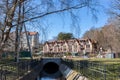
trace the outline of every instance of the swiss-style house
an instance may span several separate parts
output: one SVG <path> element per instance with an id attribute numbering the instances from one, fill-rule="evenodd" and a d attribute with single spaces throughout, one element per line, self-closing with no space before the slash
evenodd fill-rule
<path id="1" fill-rule="evenodd" d="M 90 39 L 71 39 L 69 40 L 58 40 L 47 42 L 49 41 L 45 42 L 45 43 L 43 47 L 43 51 L 44 55 L 46 53 L 94 53 L 96 49 L 96 41 L 94 41 Z"/>

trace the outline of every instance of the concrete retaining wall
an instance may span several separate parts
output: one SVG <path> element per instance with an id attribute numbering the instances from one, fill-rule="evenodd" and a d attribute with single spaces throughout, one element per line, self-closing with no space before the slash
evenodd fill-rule
<path id="1" fill-rule="evenodd" d="M 87 78 L 81 75 L 77 72 L 71 69 L 67 66 L 65 64 L 61 64 L 60 66 L 60 70 L 63 75 L 66 79 L 67 80 L 89 80 Z"/>

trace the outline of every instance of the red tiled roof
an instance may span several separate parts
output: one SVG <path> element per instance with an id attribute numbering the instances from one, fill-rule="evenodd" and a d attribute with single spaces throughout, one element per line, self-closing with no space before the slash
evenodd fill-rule
<path id="1" fill-rule="evenodd" d="M 29 32 L 29 35 L 36 35 L 38 33 L 36 32 Z"/>

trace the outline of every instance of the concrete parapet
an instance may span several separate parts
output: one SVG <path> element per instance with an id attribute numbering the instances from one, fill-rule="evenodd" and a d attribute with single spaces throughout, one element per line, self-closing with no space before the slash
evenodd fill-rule
<path id="1" fill-rule="evenodd" d="M 71 69 L 67 66 L 65 64 L 61 64 L 60 66 L 60 70 L 63 75 L 66 79 L 67 80 L 88 80 L 86 77 L 81 75 L 77 72 Z"/>

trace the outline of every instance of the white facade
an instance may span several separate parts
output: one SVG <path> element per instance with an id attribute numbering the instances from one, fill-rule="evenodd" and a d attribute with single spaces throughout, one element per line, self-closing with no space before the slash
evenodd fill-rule
<path id="1" fill-rule="evenodd" d="M 29 42 L 31 49 L 32 52 L 34 52 L 34 50 L 39 48 L 39 33 L 37 32 L 27 32 Z M 27 50 L 29 50 L 29 48 L 26 35 L 24 32 L 22 35 L 21 42 L 24 42 L 21 44 L 24 44 L 20 46 Z"/>
<path id="2" fill-rule="evenodd" d="M 28 40 L 27 42 L 27 37 L 25 32 L 23 32 L 21 33 L 20 42 L 20 49 L 23 50 L 29 51 L 29 48 L 28 43 L 29 40 L 30 48 L 31 46 L 31 51 L 34 52 L 34 50 L 39 48 L 39 33 L 37 32 L 27 32 L 28 38 Z M 10 36 L 13 41 L 8 42 L 11 43 L 10 49 L 11 48 L 14 52 L 15 48 L 14 50 L 15 46 L 15 32 L 11 32 L 13 33 L 10 33 Z"/>

